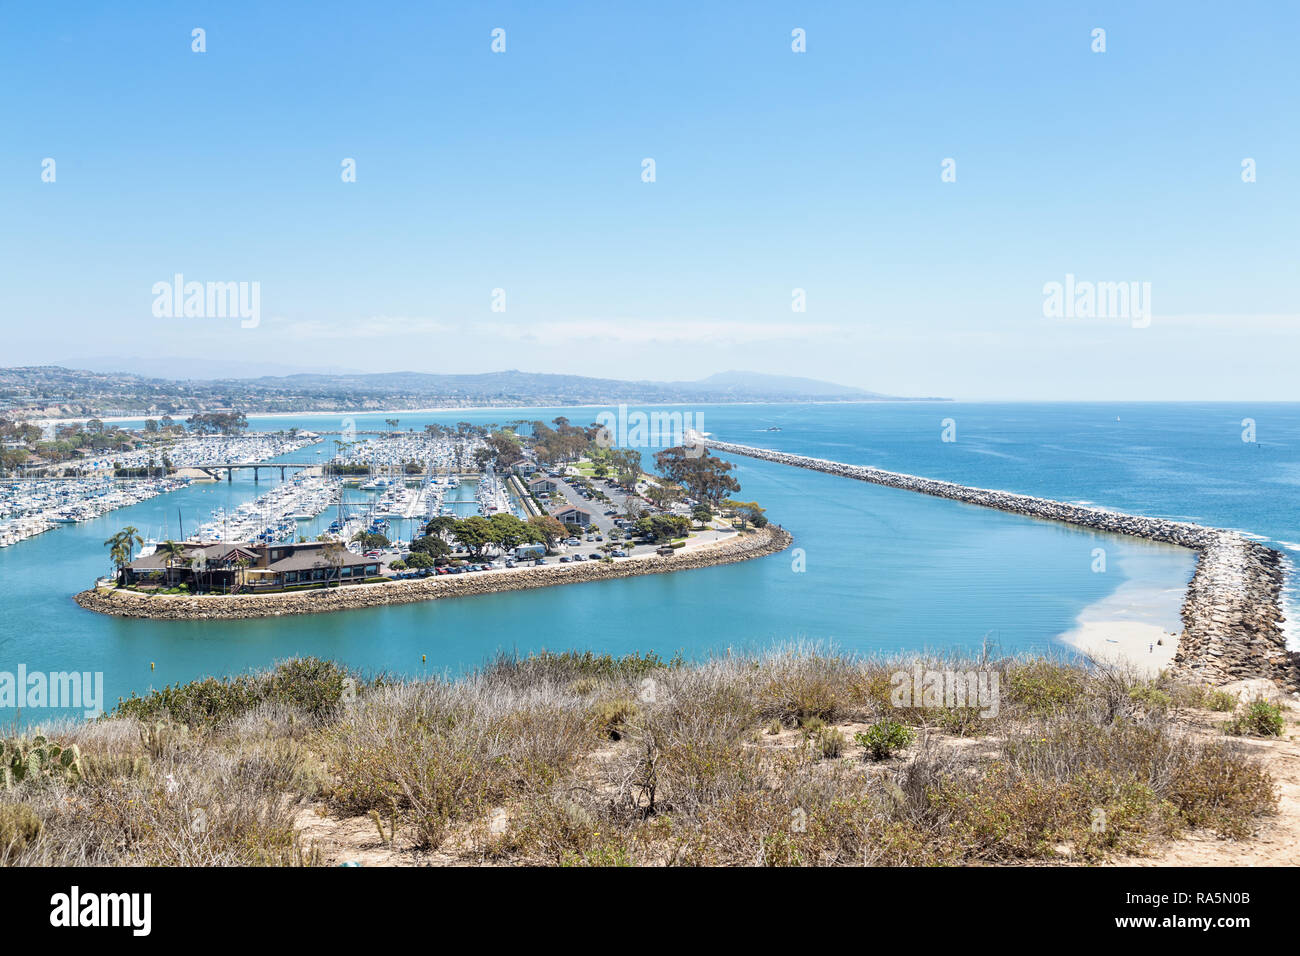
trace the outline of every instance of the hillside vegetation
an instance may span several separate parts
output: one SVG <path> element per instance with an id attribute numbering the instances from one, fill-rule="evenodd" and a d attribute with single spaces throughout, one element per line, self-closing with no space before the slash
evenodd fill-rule
<path id="1" fill-rule="evenodd" d="M 364 823 L 370 841 L 414 862 L 589 865 L 917 865 L 1099 860 L 1149 852 L 1191 830 L 1246 838 L 1276 806 L 1274 781 L 1230 733 L 1280 732 L 1267 705 L 1168 681 L 1143 682 L 1109 669 L 1045 661 L 868 661 L 800 649 L 765 657 L 725 657 L 694 666 L 646 655 L 617 659 L 572 653 L 501 659 L 462 680 L 396 680 L 349 674 L 333 663 L 299 658 L 260 675 L 195 682 L 124 701 L 105 719 L 8 738 L 4 760 L 24 768 L 0 787 L 0 863 L 15 865 L 306 865 L 345 862 L 349 851 L 304 837 L 303 820 Z M 892 674 L 924 668 L 996 672 L 1000 693 L 995 717 L 976 707 L 898 707 Z M 1225 728 L 1212 735 L 1192 732 L 1183 718 L 1193 712 L 1211 715 Z"/>

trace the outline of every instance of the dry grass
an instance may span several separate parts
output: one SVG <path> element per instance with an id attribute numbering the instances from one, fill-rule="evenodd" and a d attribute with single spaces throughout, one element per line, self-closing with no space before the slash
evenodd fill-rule
<path id="1" fill-rule="evenodd" d="M 1186 730 L 1189 710 L 1223 706 L 1210 690 L 1048 661 L 880 661 L 795 650 L 760 658 L 727 656 L 696 666 L 656 658 L 553 654 L 500 660 L 461 681 L 352 680 L 331 663 L 298 660 L 251 679 L 201 682 L 129 702 L 101 722 L 45 728 L 47 737 L 81 749 L 85 779 L 34 777 L 0 792 L 0 864 L 303 865 L 322 859 L 296 835 L 294 818 L 310 805 L 341 818 L 371 818 L 376 841 L 455 861 L 579 865 L 921 865 L 1100 859 L 1147 852 L 1193 829 L 1238 839 L 1251 833 L 1275 804 L 1273 780 L 1229 737 L 1210 739 Z M 921 669 L 997 672 L 1001 691 L 995 716 L 972 702 L 897 700 L 892 674 Z"/>

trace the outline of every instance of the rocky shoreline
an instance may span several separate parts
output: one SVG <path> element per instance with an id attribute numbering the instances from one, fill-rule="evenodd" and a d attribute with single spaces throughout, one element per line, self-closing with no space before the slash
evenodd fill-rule
<path id="1" fill-rule="evenodd" d="M 909 475 L 708 439 L 704 444 L 716 452 L 740 455 L 1033 517 L 1182 546 L 1198 552 L 1197 569 L 1189 585 L 1182 609 L 1183 628 L 1172 670 L 1178 675 L 1218 684 L 1248 678 L 1265 678 L 1293 690 L 1300 687 L 1300 655 L 1285 648 L 1281 597 L 1284 573 L 1280 554 L 1237 533 L 1188 523 L 1126 514 L 1001 491 L 976 488 Z"/>
<path id="2" fill-rule="evenodd" d="M 340 611 L 662 573 L 733 563 L 778 552 L 791 545 L 792 536 L 779 526 L 773 525 L 715 543 L 682 550 L 670 556 L 651 556 L 617 560 L 613 563 L 593 562 L 563 564 L 375 584 L 362 584 L 290 593 L 259 595 L 150 595 L 124 589 L 89 589 L 74 596 L 76 603 L 86 609 L 115 616 L 180 621 L 242 619 Z"/>

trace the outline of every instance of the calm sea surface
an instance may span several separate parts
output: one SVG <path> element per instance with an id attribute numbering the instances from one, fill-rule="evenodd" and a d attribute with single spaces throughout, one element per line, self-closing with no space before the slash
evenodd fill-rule
<path id="1" fill-rule="evenodd" d="M 184 623 L 120 620 L 80 610 L 70 597 L 110 569 L 103 540 L 128 523 L 150 537 L 195 528 L 218 506 L 229 508 L 271 487 L 272 478 L 195 486 L 79 525 L 64 526 L 0 552 L 0 671 L 103 671 L 107 708 L 123 696 L 175 681 L 238 672 L 301 653 L 332 657 L 363 670 L 416 674 L 471 669 L 499 651 L 582 648 L 613 653 L 654 650 L 697 657 L 728 648 L 754 650 L 801 640 L 856 651 L 977 650 L 986 639 L 1003 651 L 1057 652 L 1080 611 L 1132 579 L 1166 587 L 1184 584 L 1194 568 L 1191 553 L 737 457 L 740 498 L 758 501 L 794 535 L 797 551 L 719 568 L 505 594 L 277 620 Z M 943 479 L 1243 530 L 1291 554 L 1299 550 L 1300 404 L 908 404 L 692 406 L 705 431 L 728 440 Z M 581 425 L 594 420 L 599 408 L 473 410 L 397 415 L 402 429 L 436 421 L 485 423 L 564 416 Z M 341 430 L 342 415 L 252 418 L 253 429 Z M 382 429 L 389 413 L 349 416 L 358 430 Z M 0 707 L 0 721 L 42 720 L 55 713 L 23 713 Z M 1254 420 L 1256 442 L 1242 441 L 1244 418 Z M 1098 547 L 1106 549 L 1106 573 L 1092 571 Z M 946 419 L 953 419 L 957 441 L 941 441 Z"/>

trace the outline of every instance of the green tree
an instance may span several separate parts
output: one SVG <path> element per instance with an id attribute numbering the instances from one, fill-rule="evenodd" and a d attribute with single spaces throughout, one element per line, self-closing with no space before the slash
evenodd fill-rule
<path id="1" fill-rule="evenodd" d="M 143 546 L 143 540 L 140 536 L 138 529 L 133 526 L 127 526 L 105 541 L 104 545 L 110 548 L 110 556 L 113 561 L 116 571 L 120 575 L 123 567 L 131 561 L 136 547 Z"/>
<path id="2" fill-rule="evenodd" d="M 442 537 L 435 535 L 427 535 L 414 539 L 410 545 L 410 550 L 413 555 L 419 553 L 428 555 L 432 559 L 445 556 L 451 553 L 451 548 Z"/>
<path id="3" fill-rule="evenodd" d="M 509 551 L 521 544 L 529 542 L 539 542 L 543 540 L 543 535 L 539 529 L 521 520 L 514 515 L 506 513 L 492 515 L 489 521 L 493 526 L 497 542 L 503 550 Z"/>
<path id="4" fill-rule="evenodd" d="M 172 578 L 171 570 L 185 560 L 185 544 L 169 539 L 159 545 L 158 552 L 163 555 L 165 568 L 165 583 L 170 585 Z"/>
<path id="5" fill-rule="evenodd" d="M 441 515 L 433 518 L 425 525 L 424 532 L 425 536 L 435 536 L 445 540 L 446 536 L 454 533 L 455 527 L 460 519 L 447 515 Z"/>
<path id="6" fill-rule="evenodd" d="M 474 516 L 457 521 L 453 529 L 454 536 L 475 558 L 482 559 L 490 547 L 498 543 L 496 531 L 489 520 L 481 516 Z"/>
<path id="7" fill-rule="evenodd" d="M 761 507 L 755 502 L 743 502 L 727 500 L 726 505 L 734 510 L 741 523 L 742 529 L 748 523 L 757 528 L 763 528 L 769 523 L 765 515 L 765 509 Z"/>
<path id="8" fill-rule="evenodd" d="M 547 550 L 553 550 L 560 539 L 567 534 L 565 526 L 555 518 L 548 515 L 539 515 L 528 519 L 527 524 L 536 531 L 538 536 L 532 539 L 545 544 Z"/>
<path id="9" fill-rule="evenodd" d="M 677 446 L 658 453 L 655 457 L 656 464 L 660 471 L 685 488 L 694 498 L 715 505 L 726 496 L 740 490 L 740 484 L 729 474 L 734 466 L 728 462 L 710 455 L 707 451 L 697 454 L 695 450 Z"/>
<path id="10" fill-rule="evenodd" d="M 689 534 L 691 526 L 690 519 L 684 516 L 663 514 L 644 517 L 638 520 L 635 524 L 636 531 L 657 541 L 667 541 Z"/>

